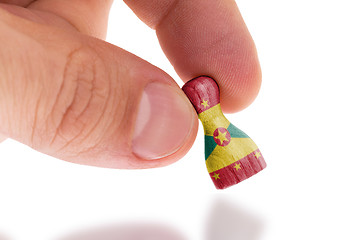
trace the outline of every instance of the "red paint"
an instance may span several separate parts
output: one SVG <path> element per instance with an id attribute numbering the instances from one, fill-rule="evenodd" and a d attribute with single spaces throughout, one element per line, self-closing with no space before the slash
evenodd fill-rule
<path id="1" fill-rule="evenodd" d="M 217 189 L 224 189 L 231 186 L 236 184 L 252 176 L 265 168 L 266 164 L 262 155 L 258 156 L 258 159 L 255 153 L 260 152 L 258 148 L 257 150 L 236 162 L 224 168 L 218 170 L 214 172 L 210 173 L 210 175 Z M 236 165 L 240 164 L 240 168 L 238 171 Z M 219 175 L 219 178 L 216 176 Z"/>
<path id="2" fill-rule="evenodd" d="M 219 88 L 217 84 L 212 78 L 204 76 L 200 76 L 189 81 L 182 87 L 182 89 L 185 93 L 191 102 L 195 109 L 198 114 L 220 103 L 219 94 Z M 208 107 L 203 104 L 202 104 L 203 99 L 207 101 Z"/>

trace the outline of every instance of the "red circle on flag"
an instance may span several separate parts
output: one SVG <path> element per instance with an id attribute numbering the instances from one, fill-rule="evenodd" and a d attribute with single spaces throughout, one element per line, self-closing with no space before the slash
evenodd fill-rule
<path id="1" fill-rule="evenodd" d="M 216 129 L 213 134 L 214 140 L 219 146 L 226 146 L 230 143 L 231 137 L 230 133 L 225 128 L 221 127 L 220 127 Z"/>

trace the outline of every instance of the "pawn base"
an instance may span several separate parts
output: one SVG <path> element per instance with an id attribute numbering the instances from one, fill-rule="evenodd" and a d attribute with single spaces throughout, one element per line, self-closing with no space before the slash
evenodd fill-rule
<path id="1" fill-rule="evenodd" d="M 217 189 L 224 189 L 231 186 L 236 184 L 254 175 L 265 168 L 266 164 L 262 155 L 258 149 L 245 157 L 223 168 L 210 173 L 210 175 Z"/>

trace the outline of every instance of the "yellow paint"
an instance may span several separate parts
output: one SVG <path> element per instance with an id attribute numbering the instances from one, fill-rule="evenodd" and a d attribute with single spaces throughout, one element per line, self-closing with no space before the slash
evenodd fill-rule
<path id="1" fill-rule="evenodd" d="M 261 155 L 261 154 L 258 150 L 255 154 L 255 157 L 258 159 Z"/>
<path id="2" fill-rule="evenodd" d="M 198 116 L 202 123 L 204 127 L 205 135 L 212 136 L 214 132 L 218 127 L 222 127 L 227 129 L 230 123 L 224 116 L 221 110 L 220 104 L 217 104 L 211 108 L 206 110 L 198 115 Z"/>
<path id="3" fill-rule="evenodd" d="M 219 174 L 216 173 L 212 176 L 216 179 L 214 180 L 220 179 Z"/>
<path id="4" fill-rule="evenodd" d="M 205 101 L 204 99 L 203 102 L 200 104 L 202 105 L 206 108 L 209 107 L 208 100 Z"/>
<path id="5" fill-rule="evenodd" d="M 245 157 L 259 148 L 257 146 L 252 139 L 248 138 L 232 138 L 227 146 L 222 147 L 222 146 L 217 145 L 210 155 L 206 161 L 206 165 L 209 173 L 210 173 L 225 167 Z"/>
<path id="6" fill-rule="evenodd" d="M 234 167 L 237 171 L 241 169 L 241 168 L 240 164 L 238 164 L 236 163 Z"/>
<path id="7" fill-rule="evenodd" d="M 218 130 L 218 136 L 216 138 L 220 140 L 220 144 L 222 145 L 224 141 L 228 141 L 227 140 L 226 136 L 227 132 L 223 133 Z"/>

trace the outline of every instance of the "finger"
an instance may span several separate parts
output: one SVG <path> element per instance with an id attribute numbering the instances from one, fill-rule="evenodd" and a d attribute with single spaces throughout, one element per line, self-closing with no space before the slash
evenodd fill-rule
<path id="1" fill-rule="evenodd" d="M 0 143 L 4 141 L 5 139 L 6 141 L 6 136 L 5 136 L 0 133 Z"/>
<path id="2" fill-rule="evenodd" d="M 99 38 L 104 39 L 106 35 L 108 17 L 109 13 L 113 0 L 48 0 L 38 0 L 31 3 L 28 7 L 28 9 L 37 11 L 50 13 L 54 14 L 59 17 L 61 17 L 67 21 L 78 30 L 83 33 Z"/>
<path id="3" fill-rule="evenodd" d="M 215 1 L 199 0 L 195 1 L 175 0 L 124 0 L 136 14 L 140 18 L 150 26 L 155 29 L 161 45 L 165 53 L 179 75 L 185 82 L 197 76 L 204 75 L 208 75 L 216 79 L 220 85 L 221 93 L 221 103 L 223 111 L 232 112 L 238 111 L 249 105 L 254 99 L 258 93 L 261 82 L 261 73 L 258 59 L 254 43 L 242 18 L 237 6 L 233 0 L 219 0 Z"/>
<path id="4" fill-rule="evenodd" d="M 164 72 L 128 52 L 97 39 L 80 34 L 31 22 L 10 14 L 0 9 L 0 41 L 5 48 L 0 48 L 0 132 L 49 155 L 72 162 L 114 168 L 142 168 L 163 166 L 173 162 L 183 156 L 193 143 L 197 128 L 197 117 L 191 105 L 177 84 Z"/>
<path id="5" fill-rule="evenodd" d="M 17 5 L 22 7 L 26 7 L 27 6 L 35 0 L 0 0 L 0 3 L 9 4 Z"/>

